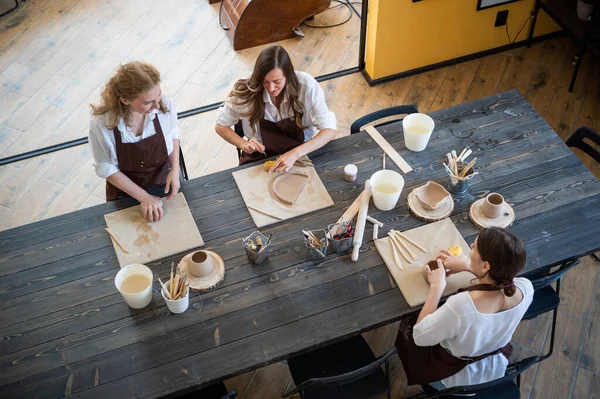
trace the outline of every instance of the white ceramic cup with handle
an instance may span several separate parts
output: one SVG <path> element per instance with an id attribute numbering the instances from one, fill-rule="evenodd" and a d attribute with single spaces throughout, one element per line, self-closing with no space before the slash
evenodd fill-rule
<path id="1" fill-rule="evenodd" d="M 126 303 L 133 309 L 140 309 L 145 307 L 151 302 L 152 296 L 153 275 L 151 269 L 142 264 L 133 264 L 122 267 L 115 277 L 115 285 L 123 297 Z"/>
<path id="2" fill-rule="evenodd" d="M 382 211 L 388 211 L 394 209 L 399 199 L 402 190 L 404 186 L 404 179 L 400 174 L 392 170 L 381 170 L 373 174 L 370 179 L 372 196 L 375 206 Z"/>
<path id="3" fill-rule="evenodd" d="M 402 122 L 406 148 L 414 152 L 418 152 L 423 151 L 426 147 L 433 131 L 435 126 L 433 119 L 429 115 L 418 113 L 414 113 L 406 116 Z"/>

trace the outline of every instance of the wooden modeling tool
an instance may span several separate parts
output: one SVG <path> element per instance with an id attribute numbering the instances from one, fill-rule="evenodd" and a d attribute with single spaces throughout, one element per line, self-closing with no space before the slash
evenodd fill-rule
<path id="1" fill-rule="evenodd" d="M 124 253 L 129 253 L 129 252 L 117 238 L 111 230 L 107 228 L 105 228 L 105 229 L 109 235 L 115 242 L 120 248 Z"/>
<path id="2" fill-rule="evenodd" d="M 362 244 L 366 221 L 367 214 L 370 200 L 371 197 L 370 180 L 366 180 L 365 185 L 365 189 L 360 197 L 361 201 L 357 219 L 353 242 L 353 249 L 351 259 L 355 262 L 358 260 L 360 248 Z"/>
<path id="3" fill-rule="evenodd" d="M 405 174 L 413 170 L 410 166 L 398 153 L 373 126 L 368 126 L 365 130 L 371 137 L 383 150 L 402 171 Z"/>

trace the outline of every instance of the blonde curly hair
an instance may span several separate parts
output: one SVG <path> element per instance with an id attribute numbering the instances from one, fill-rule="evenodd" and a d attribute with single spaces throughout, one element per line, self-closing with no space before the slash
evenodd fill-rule
<path id="1" fill-rule="evenodd" d="M 121 99 L 132 101 L 141 94 L 152 89 L 161 82 L 159 71 L 153 66 L 147 63 L 137 61 L 133 61 L 119 66 L 116 72 L 109 80 L 101 94 L 101 100 L 100 104 L 90 104 L 93 115 L 99 115 L 106 114 L 106 127 L 111 130 L 118 125 L 122 117 L 127 126 L 131 127 L 131 112 L 130 107 L 124 104 Z M 161 112 L 165 113 L 169 112 L 161 99 L 159 108 Z"/>

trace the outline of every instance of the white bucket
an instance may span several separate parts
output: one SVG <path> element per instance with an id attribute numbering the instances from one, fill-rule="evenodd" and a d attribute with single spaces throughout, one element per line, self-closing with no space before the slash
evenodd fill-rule
<path id="1" fill-rule="evenodd" d="M 189 305 L 189 285 L 185 296 L 177 300 L 171 300 L 166 297 L 165 292 L 161 287 L 161 292 L 162 296 L 171 312 L 176 314 L 185 312 Z M 166 290 L 170 289 L 170 280 L 165 284 Z"/>
<path id="2" fill-rule="evenodd" d="M 375 206 L 382 211 L 388 211 L 394 209 L 398 201 L 404 185 L 404 178 L 398 173 L 391 170 L 382 170 L 373 174 L 370 179 L 372 195 Z"/>
<path id="3" fill-rule="evenodd" d="M 126 302 L 131 308 L 138 309 L 144 308 L 146 306 L 151 302 L 152 296 L 152 289 L 153 275 L 151 269 L 142 264 L 132 264 L 124 267 L 118 272 L 115 278 L 115 285 L 123 297 Z M 143 279 L 147 279 L 148 283 L 138 291 L 133 292 L 128 290 L 123 290 L 123 285 L 126 279 L 136 276 Z"/>
<path id="4" fill-rule="evenodd" d="M 402 122 L 403 126 L 404 137 L 406 148 L 411 151 L 418 152 L 423 151 L 426 147 L 433 131 L 435 126 L 435 124 L 432 118 L 425 114 L 417 113 L 406 115 Z"/>

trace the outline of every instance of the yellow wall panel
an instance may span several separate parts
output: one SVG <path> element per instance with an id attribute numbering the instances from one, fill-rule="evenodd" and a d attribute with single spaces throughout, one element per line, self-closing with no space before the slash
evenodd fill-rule
<path id="1" fill-rule="evenodd" d="M 373 80 L 456 58 L 503 46 L 509 44 L 505 26 L 494 27 L 497 11 L 509 10 L 508 21 L 508 32 L 512 41 L 534 8 L 534 0 L 524 0 L 480 11 L 476 10 L 477 0 L 425 0 L 415 3 L 410 0 L 370 0 L 368 21 L 366 65 L 367 72 Z M 559 29 L 547 15 L 540 11 L 536 27 L 536 36 L 549 33 Z M 531 21 L 530 19 L 518 37 L 517 41 L 526 39 Z"/>

